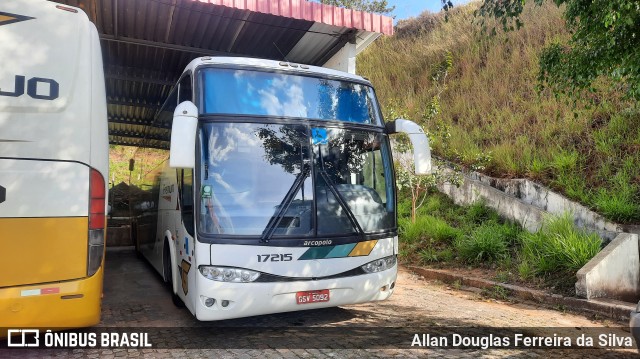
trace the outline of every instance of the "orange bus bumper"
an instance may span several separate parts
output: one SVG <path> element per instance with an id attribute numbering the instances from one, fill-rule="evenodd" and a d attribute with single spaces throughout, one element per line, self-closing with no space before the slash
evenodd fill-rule
<path id="1" fill-rule="evenodd" d="M 83 279 L 34 285 L 0 288 L 0 328 L 74 328 L 91 326 L 100 323 L 101 304 L 103 284 L 103 265 L 93 276 Z M 6 336 L 7 333 L 0 333 L 0 337 Z"/>

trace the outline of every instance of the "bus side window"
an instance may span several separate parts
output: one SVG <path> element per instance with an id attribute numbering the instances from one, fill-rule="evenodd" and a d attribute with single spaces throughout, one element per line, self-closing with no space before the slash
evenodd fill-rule
<path id="1" fill-rule="evenodd" d="M 166 127 L 171 128 L 172 121 L 173 119 L 174 111 L 177 105 L 177 90 L 172 90 L 167 99 L 160 110 L 156 118 L 156 125 L 160 127 Z"/>
<path id="2" fill-rule="evenodd" d="M 191 80 L 191 76 L 190 75 L 186 75 L 180 80 L 179 85 L 179 90 L 178 103 L 181 103 L 185 101 L 193 101 L 192 92 Z"/>
<path id="3" fill-rule="evenodd" d="M 179 180 L 180 178 L 180 206 L 182 219 L 186 230 L 192 237 L 194 234 L 194 217 L 193 194 L 193 169 L 184 170 L 183 168 L 180 172 Z"/>

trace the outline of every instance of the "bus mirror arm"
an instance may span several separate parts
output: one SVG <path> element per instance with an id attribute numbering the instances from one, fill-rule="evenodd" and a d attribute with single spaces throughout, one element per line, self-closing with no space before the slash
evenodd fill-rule
<path id="1" fill-rule="evenodd" d="M 421 127 L 412 121 L 404 119 L 395 119 L 397 120 L 386 123 L 385 127 L 387 134 L 404 133 L 408 135 L 413 147 L 413 152 L 416 175 L 425 175 L 431 173 L 431 158 L 429 142 L 428 138 Z"/>
<path id="2" fill-rule="evenodd" d="M 196 106 L 190 101 L 186 101 L 179 104 L 174 111 L 170 143 L 170 154 L 169 165 L 173 168 L 195 168 L 195 147 L 198 119 L 198 111 Z"/>

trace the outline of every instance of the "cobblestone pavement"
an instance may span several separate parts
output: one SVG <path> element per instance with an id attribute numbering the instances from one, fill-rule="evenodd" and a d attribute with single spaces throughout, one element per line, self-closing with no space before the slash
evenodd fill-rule
<path id="1" fill-rule="evenodd" d="M 153 347 L 132 349 L 0 349 L 0 358 L 52 357 L 57 358 L 112 358 L 127 357 L 150 358 L 361 358 L 401 358 L 428 357 L 443 358 L 564 357 L 568 358 L 637 357 L 635 349 L 525 349 L 521 347 L 513 349 L 477 349 L 410 347 L 416 333 L 447 338 L 452 343 L 452 333 L 458 333 L 464 337 L 483 336 L 509 337 L 512 341 L 516 333 L 549 337 L 569 335 L 575 337 L 583 333 L 597 339 L 600 332 L 619 337 L 629 337 L 629 332 L 616 328 L 624 324 L 591 320 L 580 316 L 523 304 L 506 303 L 484 298 L 475 293 L 462 291 L 437 283 L 429 283 L 403 269 L 400 270 L 395 292 L 389 301 L 317 310 L 278 314 L 217 322 L 197 322 L 187 310 L 174 307 L 168 291 L 148 264 L 138 259 L 132 251 L 110 250 L 107 254 L 107 262 L 101 327 L 108 331 L 124 327 L 149 333 Z"/>

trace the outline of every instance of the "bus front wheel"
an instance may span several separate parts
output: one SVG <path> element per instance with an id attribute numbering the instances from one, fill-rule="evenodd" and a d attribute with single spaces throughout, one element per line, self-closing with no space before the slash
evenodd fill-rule
<path id="1" fill-rule="evenodd" d="M 180 297 L 174 292 L 173 285 L 173 280 L 172 273 L 170 252 L 169 247 L 168 240 L 165 239 L 164 249 L 163 254 L 163 264 L 165 275 L 165 280 L 168 284 L 172 299 L 173 304 L 177 307 L 180 308 L 184 307 L 184 303 Z"/>

